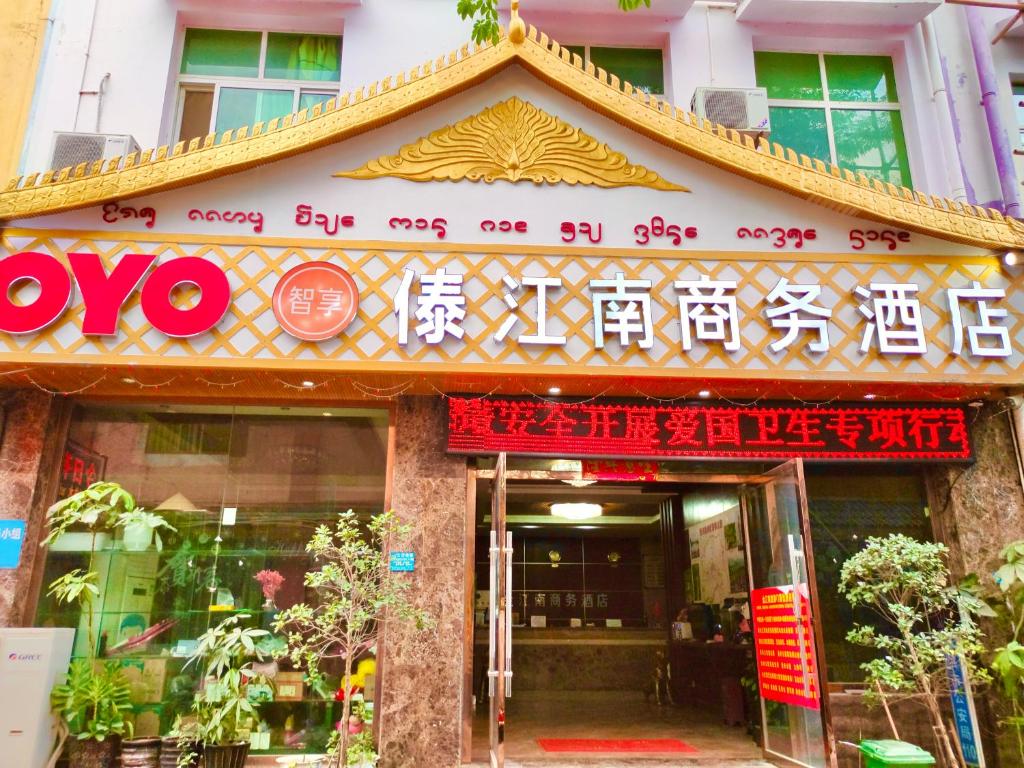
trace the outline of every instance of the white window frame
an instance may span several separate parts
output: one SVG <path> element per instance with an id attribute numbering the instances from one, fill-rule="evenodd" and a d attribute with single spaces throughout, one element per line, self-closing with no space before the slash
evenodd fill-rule
<path id="1" fill-rule="evenodd" d="M 1018 77 L 1012 77 L 1010 82 L 1011 88 L 1011 96 L 1013 100 L 1013 108 L 1016 122 L 1018 126 L 1018 148 L 1015 154 L 1024 154 L 1024 121 L 1022 121 L 1020 114 L 1020 110 L 1024 105 L 1024 94 L 1020 94 L 1013 92 L 1017 88 L 1024 88 L 1024 78 Z"/>
<path id="2" fill-rule="evenodd" d="M 592 47 L 625 49 L 626 50 L 647 50 L 658 51 L 661 55 L 663 70 L 663 88 L 668 74 L 665 64 L 665 54 L 664 49 L 656 46 L 626 45 L 604 44 L 594 44 L 596 45 L 578 43 L 580 44 L 567 44 L 562 47 L 569 48 L 584 48 L 584 64 L 590 63 L 590 52 Z M 650 95 L 662 98 L 666 95 L 662 92 L 660 93 L 651 93 Z M 635 83 L 633 87 L 640 88 Z"/>
<path id="3" fill-rule="evenodd" d="M 293 96 L 291 113 L 298 113 L 301 94 L 322 94 L 325 101 L 338 96 L 340 88 L 340 62 L 341 50 L 339 46 L 339 81 L 268 79 L 264 77 L 269 34 L 278 30 L 252 30 L 199 26 L 186 28 L 185 36 L 189 29 L 211 29 L 228 32 L 243 31 L 251 32 L 258 31 L 261 35 L 260 53 L 257 77 L 215 76 L 181 74 L 181 59 L 184 55 L 184 37 L 177 67 L 174 130 L 175 142 L 179 141 L 186 91 L 212 91 L 214 95 L 207 135 L 214 133 L 221 91 L 223 87 L 262 90 L 293 91 Z M 323 32 L 289 32 L 283 34 L 304 34 L 325 36 Z M 239 125 L 223 129 L 233 131 L 245 126 Z M 335 35 L 341 40 L 343 46 L 343 35 Z"/>
<path id="4" fill-rule="evenodd" d="M 759 53 L 813 54 L 817 56 L 822 93 L 822 100 L 768 98 L 768 107 L 787 107 L 788 108 L 824 109 L 831 164 L 838 166 L 836 146 L 832 118 L 832 110 L 870 110 L 894 112 L 900 113 L 901 124 L 904 132 L 903 140 L 906 144 L 906 134 L 900 102 L 868 102 L 831 100 L 827 77 L 825 57 L 829 55 L 844 56 L 869 55 L 885 56 L 892 62 L 892 57 L 887 54 L 872 54 L 817 52 L 765 49 L 757 49 Z M 913 178 L 908 150 L 907 164 L 907 173 Z"/>

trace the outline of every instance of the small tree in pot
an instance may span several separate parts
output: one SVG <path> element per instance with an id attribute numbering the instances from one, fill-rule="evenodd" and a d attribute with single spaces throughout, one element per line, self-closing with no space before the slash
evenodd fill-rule
<path id="1" fill-rule="evenodd" d="M 247 698 L 246 687 L 249 683 L 263 682 L 265 678 L 252 670 L 252 662 L 263 660 L 264 655 L 257 645 L 258 640 L 269 633 L 265 630 L 241 626 L 241 621 L 249 616 L 242 614 L 226 619 L 200 636 L 195 650 L 186 665 L 196 663 L 202 665 L 205 684 L 195 695 L 192 710 L 196 717 L 196 732 L 203 745 L 203 752 L 206 768 L 243 768 L 250 746 L 244 735 L 250 724 L 258 719 L 257 705 Z"/>
<path id="2" fill-rule="evenodd" d="M 885 538 L 870 537 L 862 550 L 847 560 L 842 567 L 839 590 L 853 607 L 868 607 L 888 625 L 884 632 L 871 625 L 857 625 L 846 635 L 849 642 L 877 649 L 883 655 L 862 665 L 869 687 L 868 694 L 876 699 L 910 699 L 921 703 L 927 712 L 939 751 L 939 763 L 951 767 L 962 765 L 942 710 L 943 703 L 949 700 L 950 684 L 947 668 L 948 660 L 958 655 L 963 658 L 965 672 L 973 682 L 986 682 L 990 675 L 977 661 L 983 650 L 981 633 L 967 612 L 957 587 L 952 585 L 945 559 L 949 551 L 942 543 L 924 543 L 895 533 Z"/>
<path id="3" fill-rule="evenodd" d="M 60 718 L 60 738 L 48 765 L 55 764 L 69 735 L 73 737 L 69 747 L 70 768 L 103 768 L 113 764 L 118 740 L 125 734 L 131 734 L 131 724 L 124 719 L 131 708 L 129 684 L 117 663 L 99 664 L 96 659 L 96 644 L 94 602 L 100 593 L 95 565 L 96 542 L 99 529 L 110 526 L 118 515 L 135 510 L 135 499 L 117 483 L 99 482 L 51 506 L 48 510 L 49 531 L 42 544 L 51 544 L 73 528 L 84 529 L 89 533 L 89 562 L 85 569 L 75 569 L 52 581 L 47 592 L 60 604 L 77 605 L 85 618 L 87 638 L 86 655 L 73 661 L 63 682 L 55 686 L 51 694 L 51 708 Z"/>
<path id="4" fill-rule="evenodd" d="M 295 665 L 304 669 L 313 681 L 321 678 L 321 663 L 339 659 L 343 667 L 341 685 L 343 705 L 339 736 L 330 756 L 330 766 L 348 766 L 351 739 L 348 725 L 352 711 L 352 666 L 360 656 L 376 645 L 379 634 L 386 622 L 408 623 L 424 630 L 433 623 L 427 614 L 413 605 L 407 593 L 412 584 L 407 575 L 389 571 L 388 550 L 391 543 L 409 536 L 410 528 L 400 524 L 393 511 L 374 516 L 363 531 L 353 511 L 341 513 L 333 528 L 326 525 L 319 526 L 306 548 L 320 567 L 305 574 L 304 584 L 316 594 L 316 603 L 300 603 L 279 612 L 275 624 L 275 630 L 287 632 L 288 654 Z"/>

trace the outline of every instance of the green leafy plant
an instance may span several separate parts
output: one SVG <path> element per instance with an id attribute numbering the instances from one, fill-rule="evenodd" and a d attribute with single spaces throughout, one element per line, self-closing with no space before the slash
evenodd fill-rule
<path id="1" fill-rule="evenodd" d="M 104 481 L 92 484 L 88 488 L 56 503 L 47 510 L 49 532 L 42 543 L 46 545 L 51 544 L 71 528 L 81 526 L 88 528 L 94 537 L 98 528 L 111 526 L 120 515 L 132 512 L 136 509 L 135 498 L 117 483 Z"/>
<path id="2" fill-rule="evenodd" d="M 497 43 L 500 38 L 500 28 L 498 15 L 497 0 L 457 0 L 456 11 L 461 19 L 473 19 L 472 38 L 475 42 L 481 44 L 485 42 Z M 617 0 L 618 7 L 623 11 L 631 11 L 643 7 L 650 7 L 651 0 Z M 593 3 L 600 0 L 592 0 Z"/>
<path id="3" fill-rule="evenodd" d="M 65 738 L 69 734 L 83 740 L 103 741 L 109 736 L 120 736 L 131 732 L 131 725 L 123 717 L 131 708 L 129 683 L 117 663 L 97 664 L 96 659 L 96 644 L 94 602 L 100 593 L 95 565 L 96 539 L 98 529 L 110 526 L 118 515 L 130 513 L 136 509 L 134 497 L 115 482 L 99 482 L 51 506 L 47 512 L 49 531 L 42 544 L 51 544 L 73 528 L 86 528 L 91 534 L 88 566 L 84 569 L 77 568 L 57 578 L 48 585 L 48 595 L 65 604 L 77 604 L 86 616 L 87 648 L 85 656 L 72 662 L 63 682 L 55 686 L 51 692 L 51 708 L 61 719 L 60 735 L 50 762 L 55 760 L 63 748 Z"/>
<path id="4" fill-rule="evenodd" d="M 1001 725 L 1014 729 L 1021 763 L 1024 764 L 1024 539 L 1009 543 L 1000 551 L 998 567 L 991 576 L 991 583 L 983 583 L 976 574 L 971 574 L 960 584 L 965 600 L 978 607 L 978 613 L 996 618 L 1007 642 L 991 651 L 990 664 L 1001 692 L 1008 706 L 1009 714 L 1000 720 Z"/>
<path id="5" fill-rule="evenodd" d="M 104 741 L 108 737 L 132 734 L 132 725 L 124 717 L 131 709 L 129 683 L 119 665 L 113 662 L 97 665 L 88 659 L 77 659 L 72 662 L 64 682 L 55 686 L 51 693 L 51 707 L 65 722 L 71 735 L 80 740 Z"/>
<path id="6" fill-rule="evenodd" d="M 171 525 L 163 516 L 157 513 L 147 511 L 142 508 L 135 508 L 118 513 L 113 522 L 113 527 L 125 528 L 129 526 L 144 526 L 153 531 L 157 551 L 162 551 L 163 543 L 158 531 L 161 527 L 173 532 L 177 532 L 176 528 Z"/>
<path id="7" fill-rule="evenodd" d="M 943 719 L 941 706 L 951 693 L 946 661 L 958 655 L 963 658 L 965 671 L 972 681 L 983 682 L 991 678 L 978 660 L 983 650 L 980 630 L 961 603 L 959 589 L 951 584 L 946 561 L 948 550 L 943 544 L 919 542 L 903 535 L 895 534 L 887 537 L 868 537 L 864 548 L 843 563 L 839 590 L 853 606 L 871 609 L 886 625 L 885 632 L 871 625 L 855 625 L 846 637 L 849 642 L 878 650 L 882 655 L 862 665 L 869 688 L 869 700 L 906 699 L 918 701 L 927 711 L 940 752 L 940 761 L 949 766 L 961 765 L 948 725 Z"/>
<path id="8" fill-rule="evenodd" d="M 196 734 L 203 743 L 209 745 L 229 745 L 243 741 L 242 732 L 248 729 L 249 723 L 258 720 L 258 705 L 247 698 L 245 686 L 251 683 L 266 683 L 266 678 L 252 671 L 252 663 L 266 658 L 258 646 L 260 639 L 269 634 L 266 630 L 241 626 L 241 621 L 251 617 L 241 614 L 225 619 L 199 637 L 196 648 L 185 666 L 200 664 L 204 674 L 205 688 L 195 694 L 192 710 L 196 717 Z"/>
<path id="9" fill-rule="evenodd" d="M 351 743 L 347 725 L 352 709 L 352 665 L 376 644 L 379 633 L 386 623 L 402 623 L 425 629 L 433 625 L 431 618 L 413 604 L 408 594 L 411 584 L 403 574 L 391 572 L 388 566 L 388 550 L 391 543 L 407 537 L 412 529 L 400 523 L 393 511 L 374 516 L 363 531 L 353 511 L 340 514 L 334 527 L 319 525 L 306 547 L 319 567 L 305 574 L 304 583 L 316 596 L 316 602 L 297 604 L 279 613 L 274 626 L 276 631 L 287 633 L 289 657 L 296 666 L 305 670 L 313 685 L 323 677 L 321 665 L 332 660 L 341 660 L 343 668 L 340 690 L 344 692 L 340 736 L 329 754 L 332 766 L 348 766 Z"/>

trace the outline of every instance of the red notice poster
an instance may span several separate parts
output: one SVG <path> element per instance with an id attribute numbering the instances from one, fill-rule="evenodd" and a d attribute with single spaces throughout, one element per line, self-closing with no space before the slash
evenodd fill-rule
<path id="1" fill-rule="evenodd" d="M 794 605 L 794 587 L 774 587 L 753 590 L 751 602 L 759 687 L 761 696 L 766 699 L 800 707 L 817 710 L 820 706 L 817 673 L 806 585 L 799 585 L 797 601 Z"/>

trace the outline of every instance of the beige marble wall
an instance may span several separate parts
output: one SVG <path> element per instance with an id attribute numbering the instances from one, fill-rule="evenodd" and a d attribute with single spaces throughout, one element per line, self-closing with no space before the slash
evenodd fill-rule
<path id="1" fill-rule="evenodd" d="M 956 578 L 968 573 L 989 574 L 1000 550 L 1007 542 L 1024 538 L 1024 496 L 1014 446 L 1014 438 L 1005 402 L 985 404 L 973 418 L 971 433 L 976 460 L 973 465 L 935 465 L 924 473 L 937 537 L 950 547 L 950 568 Z M 1002 718 L 1000 700 L 991 692 L 986 696 L 976 696 L 985 752 L 990 766 L 1011 766 L 1019 763 L 1016 741 L 1006 730 L 994 726 Z M 989 647 L 996 647 L 1002 640 L 990 625 Z"/>
<path id="2" fill-rule="evenodd" d="M 38 544 L 43 534 L 46 509 L 56 497 L 60 456 L 70 414 L 70 404 L 65 400 L 55 400 L 46 393 L 36 390 L 11 391 L 2 398 L 2 406 L 5 419 L 0 446 L 0 519 L 19 519 L 27 521 L 26 539 L 23 545 L 20 567 L 14 570 L 0 570 L 0 627 L 30 625 L 33 616 L 41 578 L 44 554 Z"/>
<path id="3" fill-rule="evenodd" d="M 1007 541 L 1024 538 L 1024 496 L 1014 448 L 1014 440 L 1007 411 L 1004 406 L 994 403 L 983 406 L 973 418 L 971 433 L 976 460 L 971 466 L 938 464 L 925 471 L 929 502 L 938 537 L 951 548 L 950 566 L 956 576 L 971 572 L 985 573 Z"/>
<path id="4" fill-rule="evenodd" d="M 445 455 L 446 410 L 443 398 L 403 397 L 397 407 L 392 506 L 403 520 L 413 526 L 412 537 L 402 546 L 416 552 L 416 570 L 412 575 L 414 600 L 437 620 L 437 628 L 423 634 L 413 629 L 389 627 L 381 644 L 383 669 L 381 698 L 378 708 L 382 768 L 452 768 L 459 764 L 462 735 L 461 694 L 463 669 L 465 541 L 467 478 L 466 459 Z"/>

